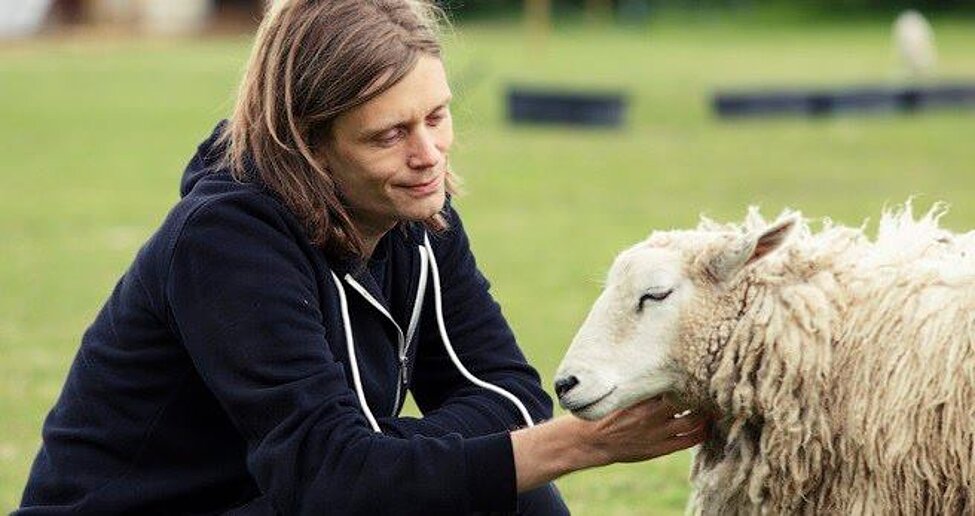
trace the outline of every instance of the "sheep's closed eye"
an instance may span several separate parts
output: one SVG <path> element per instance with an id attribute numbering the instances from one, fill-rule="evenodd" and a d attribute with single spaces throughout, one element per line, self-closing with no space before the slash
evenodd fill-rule
<path id="1" fill-rule="evenodd" d="M 642 295 L 639 301 L 637 309 L 637 313 L 641 313 L 644 307 L 644 303 L 648 301 L 660 302 L 666 299 L 673 291 L 673 289 L 669 289 L 669 290 L 661 292 L 649 292 Z"/>

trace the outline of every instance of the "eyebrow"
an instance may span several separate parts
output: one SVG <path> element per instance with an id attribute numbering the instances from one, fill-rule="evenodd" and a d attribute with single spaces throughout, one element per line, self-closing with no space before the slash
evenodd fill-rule
<path id="1" fill-rule="evenodd" d="M 382 133 L 394 128 L 407 125 L 410 120 L 397 120 L 389 122 L 377 127 L 364 129 L 360 133 L 360 137 L 364 139 L 370 139 Z M 446 107 L 452 101 L 452 95 L 448 95 L 445 99 L 429 112 L 432 113 Z"/>

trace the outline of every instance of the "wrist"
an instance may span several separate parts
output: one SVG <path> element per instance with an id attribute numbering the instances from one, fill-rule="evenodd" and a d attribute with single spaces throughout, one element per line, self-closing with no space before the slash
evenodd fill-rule
<path id="1" fill-rule="evenodd" d="M 571 472 L 605 464 L 609 462 L 599 448 L 591 441 L 591 423 L 578 419 L 573 416 L 562 416 L 533 427 L 516 431 L 511 434 L 512 445 L 515 461 L 518 491 L 522 492 L 533 489 Z"/>
<path id="2" fill-rule="evenodd" d="M 604 447 L 600 445 L 600 441 L 596 432 L 596 423 L 580 419 L 574 416 L 568 415 L 559 418 L 566 427 L 563 431 L 568 440 L 568 447 L 565 451 L 567 458 L 573 465 L 572 471 L 607 465 L 613 462 Z"/>

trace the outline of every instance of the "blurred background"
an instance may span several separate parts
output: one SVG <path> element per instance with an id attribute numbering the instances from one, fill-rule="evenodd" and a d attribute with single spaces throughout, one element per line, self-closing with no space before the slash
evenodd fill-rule
<path id="1" fill-rule="evenodd" d="M 821 96 L 861 86 L 894 93 L 975 81 L 975 2 L 968 0 L 895 1 L 891 0 L 452 0 L 444 3 L 454 23 L 446 36 L 446 58 L 455 95 L 455 169 L 465 178 L 468 194 L 458 201 L 479 260 L 526 352 L 548 387 L 560 358 L 599 290 L 601 279 L 616 253 L 655 230 L 693 226 L 701 213 L 719 220 L 739 220 L 753 203 L 771 217 L 788 205 L 813 218 L 827 217 L 856 226 L 914 195 L 920 209 L 942 199 L 953 207 L 943 223 L 959 231 L 975 227 L 975 113 L 964 100 L 925 109 L 902 109 L 895 103 L 868 110 L 799 110 L 774 116 L 718 117 L 714 95 L 724 91 L 815 91 Z M 16 507 L 40 439 L 40 424 L 58 394 L 82 334 L 139 248 L 177 199 L 180 173 L 197 145 L 228 112 L 264 4 L 258 0 L 0 0 L 0 511 Z M 570 475 L 558 483 L 575 514 L 681 514 L 687 497 L 689 452 L 647 463 L 615 466 Z M 584 113 L 570 104 L 595 93 L 610 101 L 610 118 L 559 120 L 513 109 L 513 92 L 562 94 L 554 113 Z M 908 7 L 923 14 L 915 56 L 894 33 L 894 20 Z"/>

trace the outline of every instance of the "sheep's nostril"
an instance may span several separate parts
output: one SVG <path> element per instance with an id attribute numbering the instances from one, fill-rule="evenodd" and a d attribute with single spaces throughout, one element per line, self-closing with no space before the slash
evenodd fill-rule
<path id="1" fill-rule="evenodd" d="M 558 397 L 562 397 L 577 385 L 579 382 L 578 378 L 573 375 L 568 377 L 557 379 L 554 385 L 555 391 Z"/>

